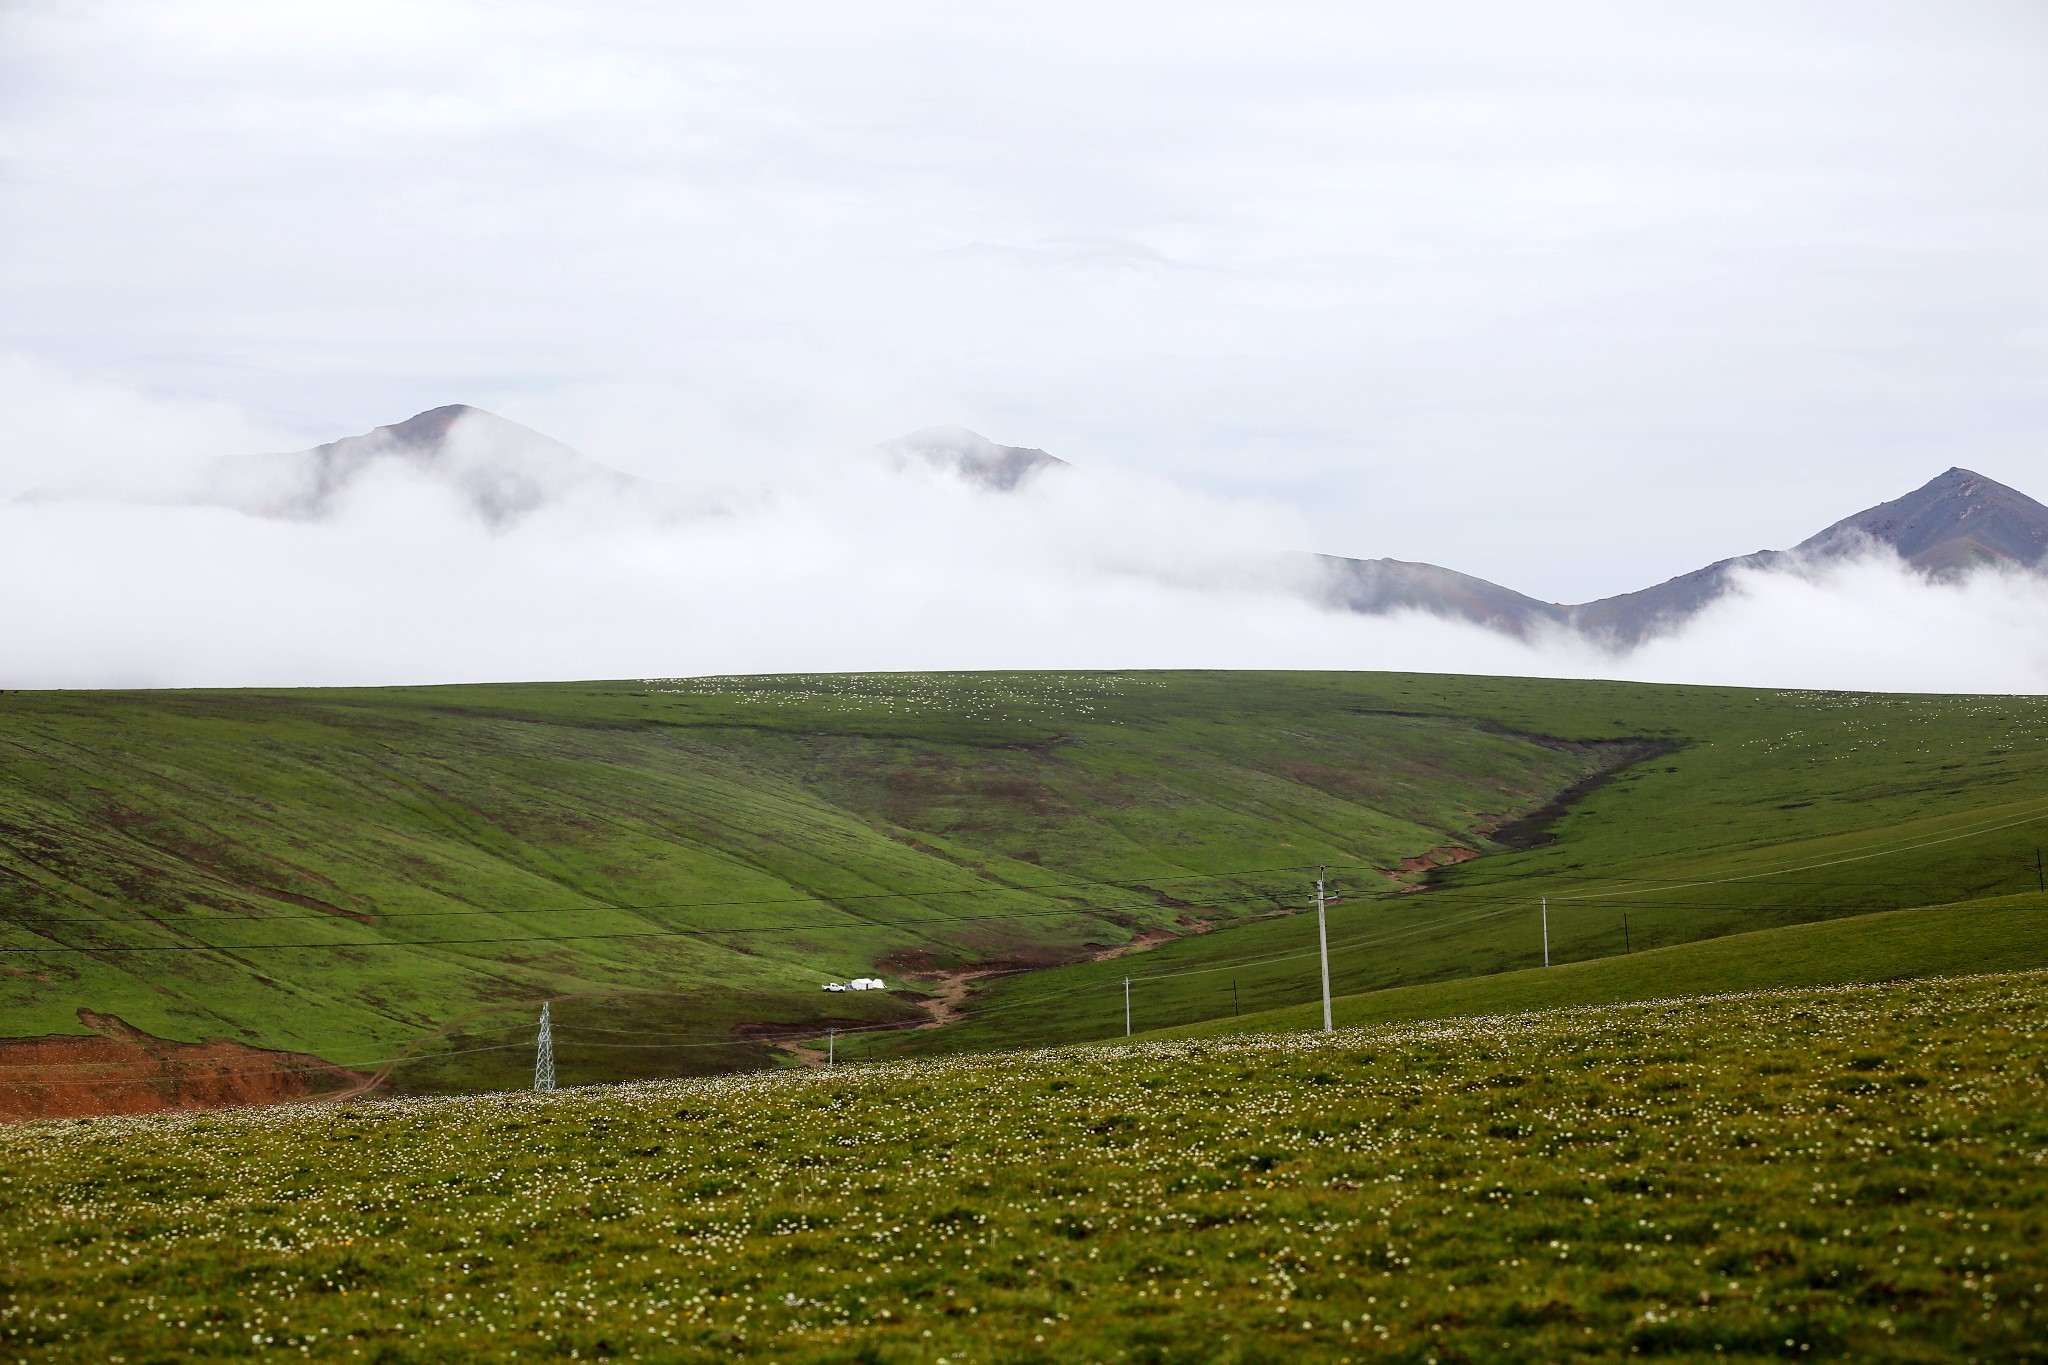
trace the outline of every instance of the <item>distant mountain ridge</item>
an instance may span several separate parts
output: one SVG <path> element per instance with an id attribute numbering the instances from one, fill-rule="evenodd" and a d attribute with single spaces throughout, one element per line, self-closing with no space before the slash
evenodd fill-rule
<path id="1" fill-rule="evenodd" d="M 1524 637 L 1537 627 L 1568 625 L 1571 608 L 1534 599 L 1501 585 L 1432 564 L 1390 559 L 1364 560 L 1316 554 L 1327 580 L 1326 603 L 1359 614 L 1376 615 L 1414 609 L 1460 618 L 1503 633 Z"/>
<path id="2" fill-rule="evenodd" d="M 1334 606 L 1371 615 L 1413 608 L 1469 621 L 1519 637 L 1545 627 L 1568 629 L 1625 648 L 1675 627 L 1726 594 L 1742 571 L 1778 569 L 1857 554 L 1876 544 L 1890 548 L 1913 567 L 1934 578 L 1951 579 L 1985 565 L 2040 570 L 2048 556 L 2048 507 L 1990 478 L 1953 467 L 1912 493 L 1846 517 L 1785 551 L 1766 550 L 1726 559 L 1644 589 L 1576 605 L 1542 602 L 1496 584 L 1428 564 L 1322 556 L 1328 570 L 1327 600 Z"/>
<path id="3" fill-rule="evenodd" d="M 1978 567 L 1993 566 L 2039 570 L 2048 551 L 2048 507 L 1988 477 L 1954 466 L 1907 495 L 1848 516 L 1799 543 L 1789 552 L 1765 551 L 1725 560 L 1651 588 L 1574 608 L 1573 625 L 1629 645 L 1681 621 L 1726 593 L 1738 571 L 1841 558 L 1862 552 L 1874 544 L 1890 548 L 1908 564 L 1933 578 L 1949 580 Z"/>
<path id="4" fill-rule="evenodd" d="M 1325 607 L 1370 616 L 1416 609 L 1518 637 L 1561 629 L 1625 649 L 1678 626 L 1729 592 L 1743 571 L 1784 570 L 1886 547 L 1932 579 L 1952 579 L 1987 565 L 2038 571 L 2048 566 L 2048 506 L 1974 471 L 1953 467 L 1911 493 L 1841 519 L 1786 551 L 1764 550 L 1719 561 L 1644 589 L 1575 605 L 1541 601 L 1504 586 L 1426 562 L 1311 555 L 1319 571 L 1311 595 Z M 493 529 L 505 528 L 546 506 L 595 491 L 686 509 L 682 491 L 612 469 L 545 435 L 482 410 L 457 403 L 302 452 L 229 458 L 216 463 L 210 499 L 266 517 L 317 521 L 335 513 L 349 494 L 382 467 L 397 465 L 441 483 Z M 1070 464 L 1038 448 L 1002 445 L 964 427 L 935 425 L 880 444 L 870 452 L 898 471 L 933 472 L 991 496 L 1012 495 Z"/>

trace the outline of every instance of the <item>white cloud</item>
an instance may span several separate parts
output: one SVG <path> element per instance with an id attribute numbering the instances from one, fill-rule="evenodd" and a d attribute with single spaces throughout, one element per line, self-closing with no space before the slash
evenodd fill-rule
<path id="1" fill-rule="evenodd" d="M 2012 693 L 2048 693 L 2048 578 L 2026 571 L 1984 569 L 1958 583 L 1929 583 L 1896 558 L 1882 551 L 1807 567 L 1803 572 L 1749 572 L 1738 575 L 1734 591 L 1695 618 L 1676 636 L 1651 641 L 1625 660 L 1622 675 L 1663 681 L 1898 691 Z"/>
<path id="2" fill-rule="evenodd" d="M 1547 598 L 1581 600 L 1651 582 L 1733 550 L 1781 543 L 1959 463 L 2036 492 L 2048 482 L 2048 176 L 2037 146 L 2048 92 L 2048 25 L 2036 3 L 1333 4 L 752 5 L 439 0 L 311 6 L 228 0 L 0 6 L 0 344 L 137 387 L 257 412 L 306 443 L 451 401 L 489 406 L 639 473 L 682 481 L 755 475 L 921 426 L 955 421 L 1098 468 L 1115 463 L 1222 495 L 1254 493 L 1293 504 L 1318 550 L 1438 560 Z"/>
<path id="3" fill-rule="evenodd" d="M 511 526 L 493 529 L 446 479 L 394 462 L 373 467 L 325 521 L 280 521 L 181 500 L 196 485 L 131 487 L 170 450 L 190 469 L 248 430 L 232 413 L 161 404 L 44 370 L 0 370 L 30 379 L 9 394 L 22 421 L 48 437 L 15 473 L 93 468 L 70 498 L 0 501 L 0 687 L 310 685 L 948 668 L 1339 668 L 1613 677 L 1736 684 L 1982 692 L 2048 691 L 2048 580 L 1986 573 L 1958 585 L 1932 585 L 1880 557 L 1818 564 L 1796 574 L 1752 574 L 1680 634 L 1619 656 L 1562 633 L 1524 643 L 1422 614 L 1367 619 L 1323 611 L 1302 598 L 1314 570 L 1275 559 L 1309 533 L 1305 519 L 1283 506 L 1202 495 L 1147 473 L 1050 470 L 1008 497 L 850 456 L 684 502 L 587 484 Z"/>
<path id="4" fill-rule="evenodd" d="M 200 465 L 225 453 L 289 449 L 294 442 L 279 429 L 248 416 L 230 404 L 152 395 L 112 382 L 90 378 L 16 354 L 0 353 L 0 410 L 6 433 L 0 441 L 0 498 L 31 493 L 95 490 L 139 498 L 189 490 Z"/>

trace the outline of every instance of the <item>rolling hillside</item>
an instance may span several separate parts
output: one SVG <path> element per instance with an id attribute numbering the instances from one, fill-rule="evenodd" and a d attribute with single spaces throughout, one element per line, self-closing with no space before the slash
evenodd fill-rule
<path id="1" fill-rule="evenodd" d="M 539 1001 L 553 998 L 565 1081 L 753 1067 L 830 1045 L 842 1055 L 1074 1041 L 1120 1035 L 1127 974 L 1137 1028 L 1169 1026 L 1313 998 L 1313 916 L 1301 916 L 1314 866 L 1329 863 L 1345 896 L 1330 911 L 1335 983 L 1340 994 L 1496 972 L 1541 961 L 1540 897 L 1548 897 L 1552 957 L 1561 963 L 1759 928 L 2030 890 L 2047 807 L 2048 705 L 2038 699 L 1887 697 L 1404 675 L 1085 674 L 833 677 L 302 692 L 16 693 L 0 696 L 1 1033 L 14 1039 L 11 1113 L 267 1098 L 359 1085 L 454 1090 L 520 1082 Z M 825 995 L 821 982 L 878 972 L 891 992 Z"/>
<path id="2" fill-rule="evenodd" d="M 2048 832 L 2048 699 L 1945 698 L 1661 687 L 1583 682 L 1375 678 L 1388 708 L 1462 710 L 1501 725 L 1578 736 L 1667 736 L 1675 747 L 1581 797 L 1530 846 L 1433 871 L 1427 895 L 1391 895 L 1371 878 L 1335 873 L 1342 896 L 1328 911 L 1333 988 L 1340 995 L 1517 970 L 1543 962 L 1545 899 L 1551 961 L 1562 964 L 1772 927 L 2040 891 L 2040 851 Z M 968 1016 L 941 1033 L 845 1040 L 857 1054 L 1035 1045 L 1117 1037 L 1125 1028 L 1125 977 L 1134 1027 L 1142 1031 L 1307 1002 L 1318 997 L 1314 915 L 1294 915 L 1161 945 L 1132 960 L 1083 963 L 983 984 Z M 1311 905 L 1304 880 L 1292 904 Z"/>
<path id="3" fill-rule="evenodd" d="M 174 1072 L 179 1100 L 265 1098 L 348 1083 L 459 1089 L 515 1083 L 529 1063 L 538 1003 L 553 997 L 563 1074 L 581 1079 L 731 1069 L 774 1059 L 776 1038 L 836 1026 L 930 1022 L 927 1002 L 959 992 L 958 973 L 1084 959 L 1288 907 L 1307 863 L 1348 864 L 1385 886 L 1412 885 L 1432 862 L 1498 847 L 1486 834 L 1643 750 L 1624 735 L 1548 738 L 1480 719 L 1390 712 L 1379 680 L 1319 677 L 1026 675 L 849 677 L 299 692 L 13 693 L 0 697 L 1 1036 L 76 1040 L 15 1048 L 14 1112 L 66 1112 L 78 1103 L 153 1107 Z M 874 972 L 895 992 L 825 995 L 820 983 Z"/>

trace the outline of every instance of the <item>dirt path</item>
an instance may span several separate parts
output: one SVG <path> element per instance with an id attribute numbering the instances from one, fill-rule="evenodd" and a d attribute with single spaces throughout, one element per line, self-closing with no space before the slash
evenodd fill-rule
<path id="1" fill-rule="evenodd" d="M 794 1042 L 783 1042 L 776 1045 L 779 1049 L 788 1053 L 807 1067 L 824 1067 L 827 1063 L 827 1053 L 825 1049 Z"/>
<path id="2" fill-rule="evenodd" d="M 1148 950 L 1162 943 L 1211 932 L 1217 925 L 1208 915 L 1222 913 L 1213 911 L 1199 911 L 1182 915 L 1177 922 L 1179 932 L 1164 926 L 1154 926 L 1141 931 L 1126 943 L 1098 950 L 1090 955 L 1090 961 L 1106 961 L 1130 954 Z"/>
<path id="3" fill-rule="evenodd" d="M 914 1002 L 931 1015 L 930 1021 L 914 1026 L 919 1029 L 935 1028 L 957 1020 L 964 1012 L 964 1004 L 974 981 L 996 976 L 1015 974 L 1024 969 L 1014 968 L 978 968 L 960 971 L 934 974 L 919 979 L 930 981 L 937 991 L 937 995 L 920 998 Z"/>
<path id="4" fill-rule="evenodd" d="M 956 971 L 906 973 L 906 979 L 916 981 L 937 993 L 912 1000 L 931 1015 L 931 1021 L 914 1026 L 919 1029 L 939 1027 L 962 1018 L 973 983 L 993 977 L 1021 974 L 1055 963 L 1030 966 L 988 965 Z M 1125 943 L 1091 951 L 1085 960 L 1101 962 L 1144 950 L 1181 937 L 1209 933 L 1216 924 L 1203 913 L 1183 915 L 1179 921 L 1180 933 L 1163 926 L 1147 927 Z"/>
<path id="5" fill-rule="evenodd" d="M 1107 961 L 1136 952 L 1141 952 L 1180 936 L 1163 927 L 1153 927 L 1141 931 L 1126 943 L 1096 950 L 1089 955 L 1089 961 Z"/>

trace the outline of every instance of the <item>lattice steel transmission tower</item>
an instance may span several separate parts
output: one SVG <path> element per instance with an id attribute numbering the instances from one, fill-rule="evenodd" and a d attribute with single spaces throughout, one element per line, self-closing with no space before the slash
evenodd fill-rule
<path id="1" fill-rule="evenodd" d="M 535 1068 L 534 1087 L 535 1091 L 553 1091 L 555 1087 L 554 1062 L 549 1004 L 545 1001 L 541 1011 Z"/>

